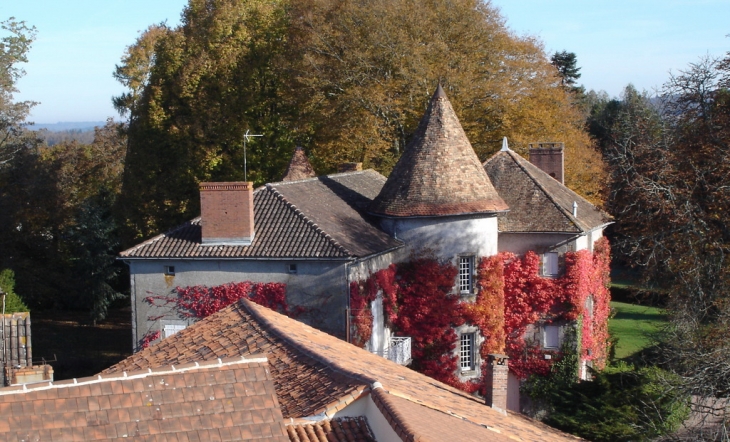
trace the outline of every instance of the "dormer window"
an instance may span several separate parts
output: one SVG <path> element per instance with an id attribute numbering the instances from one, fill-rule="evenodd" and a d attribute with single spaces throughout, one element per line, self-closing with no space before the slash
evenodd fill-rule
<path id="1" fill-rule="evenodd" d="M 473 290 L 474 256 L 460 256 L 458 259 L 458 282 L 457 287 L 460 294 L 465 295 L 472 294 Z"/>

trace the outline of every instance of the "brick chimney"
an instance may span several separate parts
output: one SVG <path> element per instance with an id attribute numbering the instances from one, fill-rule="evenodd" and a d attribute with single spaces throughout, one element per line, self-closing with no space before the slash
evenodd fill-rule
<path id="1" fill-rule="evenodd" d="M 253 182 L 222 182 L 218 183 L 200 183 L 201 213 L 202 245 L 206 246 L 227 245 L 250 245 L 254 237 L 253 188 Z"/>
<path id="2" fill-rule="evenodd" d="M 564 143 L 537 143 L 535 144 L 529 144 L 529 161 L 536 166 L 557 180 L 564 185 Z"/>
<path id="3" fill-rule="evenodd" d="M 507 406 L 508 376 L 508 356 L 501 354 L 489 354 L 486 366 L 485 381 L 485 404 L 501 412 L 506 414 Z"/>
<path id="4" fill-rule="evenodd" d="M 361 171 L 362 171 L 362 163 L 360 162 L 350 162 L 346 163 L 340 163 L 338 166 L 338 173 Z"/>

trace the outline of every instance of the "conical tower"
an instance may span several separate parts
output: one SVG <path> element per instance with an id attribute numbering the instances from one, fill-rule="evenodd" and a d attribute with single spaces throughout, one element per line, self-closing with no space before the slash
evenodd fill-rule
<path id="1" fill-rule="evenodd" d="M 282 181 L 295 181 L 315 177 L 316 175 L 302 148 L 297 146 Z"/>
<path id="2" fill-rule="evenodd" d="M 443 89 L 439 84 L 414 135 L 379 194 L 369 206 L 369 212 L 378 216 L 393 217 L 437 217 L 483 213 L 494 214 L 508 210 L 507 205 L 498 195 L 470 143 Z"/>

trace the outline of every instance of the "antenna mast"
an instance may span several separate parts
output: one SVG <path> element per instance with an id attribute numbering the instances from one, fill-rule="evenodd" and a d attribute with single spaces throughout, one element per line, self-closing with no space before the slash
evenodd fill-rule
<path id="1" fill-rule="evenodd" d="M 249 141 L 250 137 L 262 137 L 263 135 L 250 134 L 248 128 L 246 132 L 244 135 L 244 181 L 248 181 L 247 178 L 247 157 L 246 150 L 247 142 Z"/>

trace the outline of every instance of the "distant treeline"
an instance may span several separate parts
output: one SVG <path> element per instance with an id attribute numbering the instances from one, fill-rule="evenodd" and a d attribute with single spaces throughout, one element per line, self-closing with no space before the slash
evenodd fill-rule
<path id="1" fill-rule="evenodd" d="M 47 129 L 41 129 L 36 132 L 39 138 L 43 140 L 48 147 L 53 146 L 65 142 L 75 141 L 81 144 L 91 144 L 94 140 L 94 129 L 74 129 L 58 131 L 50 131 Z"/>

